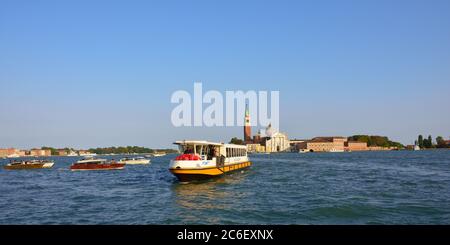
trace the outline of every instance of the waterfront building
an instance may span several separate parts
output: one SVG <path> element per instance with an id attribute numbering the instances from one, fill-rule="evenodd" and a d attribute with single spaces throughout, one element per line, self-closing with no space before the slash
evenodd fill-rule
<path id="1" fill-rule="evenodd" d="M 0 149 L 0 157 L 19 157 L 24 155 L 24 152 L 19 150 L 15 148 L 8 148 L 4 149 Z"/>
<path id="2" fill-rule="evenodd" d="M 290 140 L 290 151 L 293 152 L 298 152 L 300 148 L 299 149 L 299 144 L 300 144 L 306 141 L 307 140 L 299 139 L 294 139 Z"/>
<path id="3" fill-rule="evenodd" d="M 289 151 L 290 149 L 290 143 L 287 135 L 285 134 L 280 132 L 276 132 L 270 137 L 264 137 L 263 142 L 264 147 L 265 145 L 265 152 L 282 152 Z"/>
<path id="4" fill-rule="evenodd" d="M 287 134 L 279 132 L 273 132 L 270 123 L 266 129 L 266 136 L 262 137 L 260 130 L 252 139 L 251 132 L 250 117 L 248 105 L 246 105 L 245 117 L 244 134 L 244 141 L 247 146 L 247 151 L 250 152 L 284 152 L 290 150 L 290 142 L 288 138 Z"/>
<path id="5" fill-rule="evenodd" d="M 345 137 L 335 136 L 333 137 L 317 137 L 297 144 L 298 150 L 306 150 L 312 152 L 343 152 L 344 150 L 344 145 L 346 141 L 347 143 L 347 138 Z"/>
<path id="6" fill-rule="evenodd" d="M 264 146 L 259 143 L 253 143 L 245 145 L 247 146 L 247 152 L 253 153 L 257 153 L 266 152 L 265 146 Z"/>
<path id="7" fill-rule="evenodd" d="M 58 155 L 61 156 L 67 156 L 68 154 L 68 152 L 66 150 L 62 149 L 58 150 L 57 151 Z"/>
<path id="8" fill-rule="evenodd" d="M 44 156 L 51 156 L 51 150 L 47 149 L 46 150 L 38 149 L 33 149 L 31 150 L 30 151 L 30 156 L 35 156 L 39 157 Z"/>
<path id="9" fill-rule="evenodd" d="M 366 142 L 354 141 L 348 141 L 344 143 L 344 150 L 347 151 L 367 151 L 368 149 L 367 143 Z"/>
<path id="10" fill-rule="evenodd" d="M 18 153 L 19 156 L 22 157 L 26 156 L 27 155 L 27 151 L 23 150 L 19 150 Z"/>

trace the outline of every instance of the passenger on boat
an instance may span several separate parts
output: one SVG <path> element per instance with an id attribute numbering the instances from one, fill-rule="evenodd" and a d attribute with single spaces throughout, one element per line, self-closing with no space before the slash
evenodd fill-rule
<path id="1" fill-rule="evenodd" d="M 194 154 L 194 151 L 192 147 L 187 147 L 185 151 L 184 150 L 184 154 Z"/>

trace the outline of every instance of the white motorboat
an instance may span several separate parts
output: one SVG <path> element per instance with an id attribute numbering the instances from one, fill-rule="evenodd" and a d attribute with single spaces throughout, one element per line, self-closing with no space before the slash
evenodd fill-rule
<path id="1" fill-rule="evenodd" d="M 147 159 L 143 157 L 135 157 L 131 158 L 123 158 L 119 160 L 119 163 L 130 164 L 148 164 L 150 163 L 150 159 Z"/>
<path id="2" fill-rule="evenodd" d="M 155 157 L 159 157 L 164 156 L 167 154 L 163 152 L 156 152 L 152 154 L 154 158 Z"/>

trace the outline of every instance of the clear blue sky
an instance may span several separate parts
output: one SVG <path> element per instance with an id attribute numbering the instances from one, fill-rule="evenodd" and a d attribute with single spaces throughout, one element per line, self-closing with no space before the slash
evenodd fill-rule
<path id="1" fill-rule="evenodd" d="M 367 134 L 386 135 L 403 143 L 412 143 L 418 134 L 450 137 L 450 0 L 346 1 L 71 1 L 6 1 L 0 0 L 0 147 L 16 147 L 27 148 L 45 145 L 57 147 L 83 147 L 129 145 L 156 147 L 170 147 L 173 140 L 185 138 L 202 138 L 214 140 L 227 140 L 234 136 L 242 136 L 242 128 L 174 128 L 170 122 L 170 113 L 174 105 L 170 103 L 170 95 L 177 89 L 192 91 L 194 81 L 203 81 L 205 89 L 226 90 L 279 90 L 281 109 L 280 127 L 292 138 L 308 138 L 313 136 Z"/>

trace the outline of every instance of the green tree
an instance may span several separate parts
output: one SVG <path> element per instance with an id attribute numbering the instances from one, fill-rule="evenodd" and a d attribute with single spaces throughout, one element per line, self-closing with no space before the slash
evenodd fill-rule
<path id="1" fill-rule="evenodd" d="M 244 141 L 235 137 L 234 137 L 230 140 L 230 144 L 244 145 Z"/>
<path id="2" fill-rule="evenodd" d="M 404 147 L 401 143 L 392 141 L 387 137 L 385 136 L 378 136 L 360 135 L 356 135 L 348 137 L 348 140 L 351 141 L 366 142 L 368 146 L 372 146 L 391 147 L 404 148 Z"/>
<path id="3" fill-rule="evenodd" d="M 431 148 L 433 147 L 431 135 L 429 135 L 427 139 L 423 139 L 423 147 L 426 148 Z"/>
<path id="4" fill-rule="evenodd" d="M 446 148 L 447 146 L 445 141 L 443 137 L 442 136 L 438 136 L 437 138 L 436 136 L 436 143 L 438 148 Z"/>
<path id="5" fill-rule="evenodd" d="M 424 146 L 423 136 L 421 135 L 419 135 L 418 138 L 418 143 L 420 148 L 423 148 Z"/>

